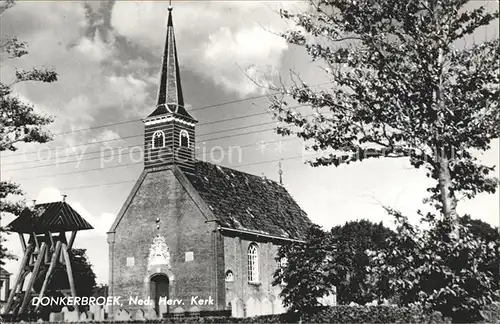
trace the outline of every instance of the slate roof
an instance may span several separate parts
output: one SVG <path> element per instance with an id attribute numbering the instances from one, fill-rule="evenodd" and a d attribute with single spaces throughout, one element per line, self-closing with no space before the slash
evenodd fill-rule
<path id="1" fill-rule="evenodd" d="M 238 230 L 242 230 L 271 235 L 285 238 L 302 239 L 307 228 L 312 224 L 306 214 L 298 205 L 283 186 L 274 181 L 254 175 L 215 165 L 207 162 L 196 161 L 196 175 L 187 175 L 189 180 L 219 221 L 220 226 Z"/>
<path id="2" fill-rule="evenodd" d="M 157 105 L 164 104 L 176 104 L 180 106 L 184 106 L 184 103 L 180 75 L 179 63 L 174 32 L 172 14 L 172 8 L 169 9 L 166 38 L 162 64 L 160 76 L 160 81 Z"/>
<path id="3" fill-rule="evenodd" d="M 20 216 L 10 223 L 7 227 L 10 231 L 21 233 L 45 233 L 48 231 L 52 232 L 69 231 L 84 230 L 93 229 L 93 227 L 67 203 L 62 201 L 54 202 L 41 204 L 37 204 L 34 212 L 28 208 L 23 211 Z"/>
<path id="4" fill-rule="evenodd" d="M 195 121 L 195 120 L 187 111 L 183 106 L 170 104 L 161 104 L 157 106 L 157 107 L 147 118 L 158 116 L 166 114 L 172 114 L 177 117 L 184 117 L 184 119 Z"/>

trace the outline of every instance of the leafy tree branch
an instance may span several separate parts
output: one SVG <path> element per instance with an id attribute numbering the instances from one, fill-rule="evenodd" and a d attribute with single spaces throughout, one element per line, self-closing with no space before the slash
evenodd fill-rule
<path id="1" fill-rule="evenodd" d="M 429 199 L 445 218 L 455 221 L 458 217 L 456 211 L 458 193 L 470 198 L 481 192 L 495 192 L 499 181 L 492 175 L 493 167 L 483 165 L 472 154 L 473 150 L 488 151 L 492 139 L 500 136 L 499 93 L 499 38 L 485 41 L 467 48 L 457 48 L 457 42 L 499 18 L 499 12 L 487 12 L 484 7 L 465 11 L 465 0 L 413 0 L 409 1 L 385 0 L 380 1 L 316 0 L 310 2 L 313 10 L 297 14 L 281 9 L 281 18 L 294 22 L 297 27 L 282 34 L 288 43 L 304 47 L 312 60 L 322 62 L 331 82 L 328 89 L 314 90 L 299 78 L 293 77 L 291 86 L 274 87 L 280 94 L 271 97 L 271 107 L 278 120 L 285 123 L 287 127 L 278 127 L 277 132 L 285 136 L 295 135 L 307 142 L 308 149 L 325 154 L 309 162 L 313 166 L 336 165 L 382 157 L 410 157 L 410 164 L 416 168 L 425 167 L 427 176 L 435 180 L 435 186 L 429 189 Z M 303 115 L 289 105 L 288 98 L 313 108 L 316 113 L 312 117 Z"/>
<path id="2" fill-rule="evenodd" d="M 57 81 L 57 74 L 53 69 L 38 68 L 34 68 L 30 70 L 16 70 L 12 83 L 6 84 L 0 81 L 0 153 L 6 151 L 17 151 L 19 143 L 46 143 L 52 139 L 52 135 L 44 128 L 54 120 L 50 117 L 37 113 L 34 106 L 22 100 L 13 90 L 13 85 L 24 82 L 38 82 L 51 83 Z M 0 213 L 10 213 L 18 216 L 20 212 L 25 206 L 24 201 L 20 200 L 13 202 L 8 200 L 12 196 L 22 196 L 23 192 L 18 185 L 12 182 L 0 181 Z M 28 54 L 27 47 L 27 43 L 19 40 L 15 37 L 4 37 L 0 39 L 0 52 L 2 58 L 13 59 L 18 59 L 22 58 Z M 4 260 L 13 258 L 15 257 L 6 250 L 4 243 L 0 247 L 0 265 L 4 264 Z M 0 1 L 0 15 L 4 14 L 11 7 L 16 3 L 13 1 Z M 5 243 L 4 232 L 4 228 L 0 227 L 1 236 L 0 241 Z"/>

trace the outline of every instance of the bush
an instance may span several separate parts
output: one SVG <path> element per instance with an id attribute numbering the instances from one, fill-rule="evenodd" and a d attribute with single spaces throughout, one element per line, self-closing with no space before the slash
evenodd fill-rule
<path id="1" fill-rule="evenodd" d="M 338 306 L 325 309 L 304 320 L 311 323 L 322 323 L 326 322 L 333 323 L 451 323 L 451 321 L 443 318 L 441 314 L 437 312 L 430 314 L 425 313 L 422 309 L 417 308 L 390 306 Z"/>
<path id="2" fill-rule="evenodd" d="M 306 314 L 294 313 L 289 313 L 278 315 L 271 315 L 240 319 L 227 319 L 224 323 L 298 323 L 300 319 L 305 323 L 392 323 L 396 324 L 411 323 L 433 323 L 431 324 L 451 323 L 450 319 L 444 319 L 440 313 L 427 314 L 420 308 L 413 307 L 381 306 L 335 306 L 333 307 L 326 307 L 318 308 Z"/>
<path id="3" fill-rule="evenodd" d="M 500 323 L 500 302 L 494 302 L 484 307 L 480 312 L 481 315 L 486 323 Z"/>
<path id="4" fill-rule="evenodd" d="M 415 307 L 377 306 L 335 306 L 333 307 L 322 307 L 311 311 L 306 314 L 297 313 L 288 313 L 277 315 L 271 315 L 240 319 L 228 318 L 223 321 L 225 323 L 298 323 L 300 319 L 305 323 L 392 323 L 396 324 L 411 323 L 433 323 L 431 324 L 452 323 L 449 319 L 444 319 L 438 311 L 431 314 L 425 313 L 423 309 Z"/>
<path id="5" fill-rule="evenodd" d="M 427 228 L 423 226 L 415 226 L 409 222 L 407 217 L 396 211 L 388 210 L 395 216 L 397 227 L 396 236 L 388 239 L 388 248 L 377 251 L 369 252 L 372 257 L 372 265 L 370 269 L 374 278 L 389 278 L 389 288 L 391 295 L 400 297 L 399 302 L 404 305 L 419 304 L 429 311 L 438 311 L 446 317 L 450 317 L 456 322 L 475 322 L 482 319 L 479 311 L 498 297 L 498 286 L 496 274 L 491 273 L 492 265 L 498 262 L 497 245 L 474 232 L 471 222 L 464 221 L 463 223 L 441 218 L 431 214 L 422 217 L 422 222 Z"/>

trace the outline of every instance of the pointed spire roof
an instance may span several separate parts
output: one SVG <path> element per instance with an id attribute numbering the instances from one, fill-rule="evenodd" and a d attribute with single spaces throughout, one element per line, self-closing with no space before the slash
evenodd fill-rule
<path id="1" fill-rule="evenodd" d="M 166 40 L 161 69 L 157 103 L 157 108 L 147 117 L 151 117 L 173 113 L 180 116 L 194 120 L 194 119 L 187 111 L 184 106 L 184 100 L 182 91 L 179 66 L 172 17 L 172 6 L 169 6 L 168 11 L 169 11 L 168 16 Z"/>

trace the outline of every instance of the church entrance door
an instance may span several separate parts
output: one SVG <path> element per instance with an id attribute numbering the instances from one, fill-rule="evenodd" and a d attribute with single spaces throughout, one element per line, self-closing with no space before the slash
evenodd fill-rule
<path id="1" fill-rule="evenodd" d="M 151 279 L 151 284 L 150 289 L 151 299 L 155 301 L 155 310 L 160 318 L 161 318 L 163 314 L 168 312 L 168 307 L 166 303 L 169 297 L 169 280 L 167 276 L 163 274 L 154 275 Z"/>

